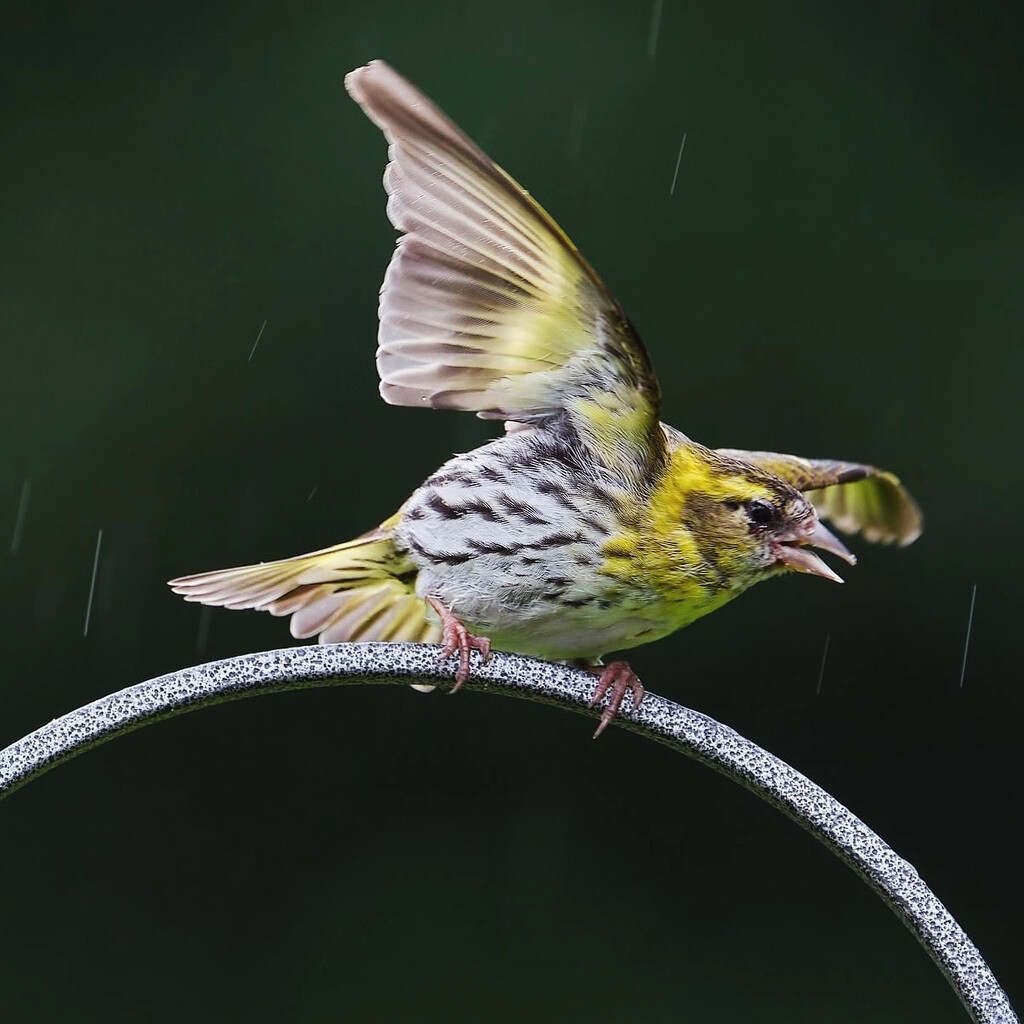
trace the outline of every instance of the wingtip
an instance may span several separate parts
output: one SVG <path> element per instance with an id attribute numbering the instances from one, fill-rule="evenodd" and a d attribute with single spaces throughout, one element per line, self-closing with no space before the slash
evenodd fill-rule
<path id="1" fill-rule="evenodd" d="M 174 594 L 183 598 L 186 602 L 205 603 L 208 596 L 203 588 L 196 586 L 194 581 L 187 577 L 183 577 L 167 581 L 168 586 Z"/>
<path id="2" fill-rule="evenodd" d="M 362 95 L 361 80 L 371 65 L 369 64 L 353 69 L 344 76 L 344 86 L 349 95 L 357 102 L 362 103 Z"/>
<path id="3" fill-rule="evenodd" d="M 352 70 L 345 75 L 344 84 L 347 91 L 357 103 L 363 104 L 365 97 L 365 85 L 368 80 L 385 75 L 394 76 L 398 74 L 386 62 L 380 59 L 374 59 Z"/>
<path id="4" fill-rule="evenodd" d="M 903 535 L 896 538 L 897 547 L 902 548 L 908 547 L 921 537 L 923 533 L 923 522 L 919 521 L 912 529 Z"/>

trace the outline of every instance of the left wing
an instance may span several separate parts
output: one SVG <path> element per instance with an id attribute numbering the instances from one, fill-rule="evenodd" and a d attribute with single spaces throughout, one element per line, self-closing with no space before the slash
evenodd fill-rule
<path id="1" fill-rule="evenodd" d="M 391 404 L 475 410 L 479 416 L 539 424 L 566 413 L 585 444 L 609 465 L 643 465 L 662 454 L 665 445 L 658 423 L 660 389 L 645 348 L 614 298 L 562 230 L 528 193 L 492 161 L 433 104 L 384 62 L 375 61 L 346 75 L 346 88 L 388 138 L 390 160 L 384 176 L 389 218 L 401 233 L 381 290 L 378 365 L 381 395 Z"/>
<path id="2" fill-rule="evenodd" d="M 834 460 L 815 460 L 777 453 L 719 449 L 719 454 L 761 467 L 806 493 L 822 517 L 830 519 L 838 529 L 848 533 L 861 532 L 867 541 L 907 546 L 918 538 L 922 532 L 923 520 L 919 507 L 894 474 L 868 465 Z"/>

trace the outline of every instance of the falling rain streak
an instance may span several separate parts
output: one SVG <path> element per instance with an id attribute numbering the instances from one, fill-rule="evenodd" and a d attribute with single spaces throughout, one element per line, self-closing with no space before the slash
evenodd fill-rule
<path id="1" fill-rule="evenodd" d="M 267 320 L 265 319 L 258 333 L 247 361 L 251 362 L 252 358 L 254 354 L 267 324 Z"/>
<path id="2" fill-rule="evenodd" d="M 212 612 L 212 608 L 208 606 L 204 606 L 201 610 L 197 632 L 196 645 L 196 652 L 197 656 L 201 657 L 205 655 L 207 650 Z"/>
<path id="3" fill-rule="evenodd" d="M 17 554 L 20 547 L 28 505 L 31 493 L 31 479 L 26 479 L 23 485 L 11 541 L 10 551 L 12 556 Z"/>
<path id="4" fill-rule="evenodd" d="M 103 533 L 102 528 L 98 532 L 94 557 L 94 561 L 88 599 L 83 632 L 83 637 L 88 635 L 96 581 Z"/>
<path id="5" fill-rule="evenodd" d="M 647 49 L 647 57 L 652 60 L 655 58 L 660 30 L 663 10 L 663 0 L 653 0 L 653 3 Z"/>
<path id="6" fill-rule="evenodd" d="M 963 688 L 965 677 L 968 654 L 974 614 L 977 589 L 977 583 L 972 588 L 972 592 L 970 604 L 961 671 L 959 686 Z"/>
<path id="7" fill-rule="evenodd" d="M 819 696 L 821 694 L 822 684 L 829 649 L 830 639 L 830 634 L 827 633 L 821 660 L 816 692 Z"/>
<path id="8" fill-rule="evenodd" d="M 684 132 L 679 149 L 678 155 L 670 188 L 670 196 L 673 195 L 675 190 L 686 140 L 686 133 Z"/>

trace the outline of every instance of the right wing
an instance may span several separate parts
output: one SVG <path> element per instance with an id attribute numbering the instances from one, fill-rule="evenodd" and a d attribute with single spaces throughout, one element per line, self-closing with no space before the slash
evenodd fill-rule
<path id="1" fill-rule="evenodd" d="M 376 60 L 346 75 L 346 88 L 388 138 L 390 162 L 385 173 L 389 218 L 401 234 L 381 291 L 378 365 L 381 395 L 391 404 L 472 410 L 481 416 L 535 424 L 567 413 L 583 442 L 608 465 L 645 465 L 664 451 L 659 425 L 660 389 L 644 347 L 616 300 L 550 216 L 427 99 L 386 64 Z"/>

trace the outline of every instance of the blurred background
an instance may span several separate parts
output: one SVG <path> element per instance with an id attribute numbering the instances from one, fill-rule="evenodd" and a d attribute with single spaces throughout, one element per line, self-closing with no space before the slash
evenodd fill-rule
<path id="1" fill-rule="evenodd" d="M 179 3 L 167 8 L 100 1 L 4 5 L 2 16 L 0 494 L 0 745 L 111 690 L 193 663 L 291 643 L 285 622 L 251 612 L 204 611 L 171 595 L 163 581 L 179 574 L 301 553 L 372 528 L 448 455 L 483 442 L 493 428 L 468 416 L 385 407 L 375 393 L 376 294 L 393 245 L 380 182 L 386 145 L 341 87 L 346 70 L 383 56 L 425 91 L 549 209 L 609 283 L 645 337 L 664 385 L 666 419 L 706 443 L 865 460 L 898 471 L 926 509 L 926 534 L 905 552 L 851 544 L 861 559 L 842 588 L 797 576 L 759 587 L 721 612 L 631 657 L 649 688 L 727 722 L 827 787 L 914 864 L 980 948 L 1013 1001 L 1024 1006 L 1021 769 L 1020 535 L 1021 323 L 1024 312 L 1024 11 L 1018 3 L 887 2 L 413 2 Z M 965 1013 L 914 938 L 853 873 L 778 812 L 700 766 L 615 729 L 593 744 L 591 722 L 541 706 L 468 694 L 449 700 L 393 687 L 302 692 L 211 709 L 138 731 L 59 768 L 0 806 L 0 1005 L 9 1021 L 225 1020 L 964 1021 Z M 963 662 L 972 587 L 977 593 L 966 670 Z"/>

